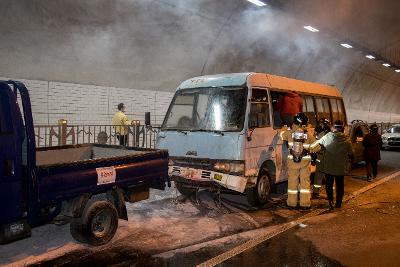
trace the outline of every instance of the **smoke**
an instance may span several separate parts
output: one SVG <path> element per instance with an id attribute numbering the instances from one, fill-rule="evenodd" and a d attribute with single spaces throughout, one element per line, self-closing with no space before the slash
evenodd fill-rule
<path id="1" fill-rule="evenodd" d="M 308 21 L 317 21 L 324 27 L 334 20 L 350 21 L 355 14 L 356 4 L 341 0 L 338 8 L 329 14 L 313 1 L 274 1 L 282 3 L 282 9 L 272 6 L 260 9 L 243 0 L 90 0 L 86 1 L 76 0 L 63 1 L 59 0 L 2 0 L 0 4 L 0 32 L 2 39 L 0 46 L 0 57 L 5 64 L 0 64 L 0 74 L 4 76 L 61 81 L 121 87 L 173 91 L 183 79 L 204 74 L 257 71 L 335 85 L 341 88 L 351 87 L 352 75 L 363 63 L 363 56 L 352 51 L 347 51 L 337 45 L 340 40 L 350 36 L 350 32 L 333 36 L 322 33 L 314 34 L 303 29 Z M 370 88 L 364 95 L 372 99 L 375 91 Z M 373 4 L 383 17 L 383 8 Z M 380 79 L 387 74 L 383 73 L 373 74 Z M 373 23 L 359 19 L 370 28 Z M 380 44 L 365 41 L 373 48 Z M 328 1 L 330 6 L 335 6 L 336 1 Z M 363 76 L 352 79 L 358 83 Z M 359 93 L 361 86 L 357 86 L 355 92 Z M 372 16 L 374 11 L 369 11 L 368 15 Z M 352 94 L 351 90 L 344 93 Z"/>

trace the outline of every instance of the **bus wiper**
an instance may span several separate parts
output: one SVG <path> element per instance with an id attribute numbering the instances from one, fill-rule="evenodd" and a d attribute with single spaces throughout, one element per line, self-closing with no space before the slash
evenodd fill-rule
<path id="1" fill-rule="evenodd" d="M 178 129 L 175 131 L 185 134 L 183 135 L 187 135 L 188 131 L 189 131 L 191 130 L 186 130 Z"/>
<path id="2" fill-rule="evenodd" d="M 207 132 L 212 132 L 217 134 L 221 134 L 219 135 L 224 136 L 224 133 L 222 131 L 216 130 L 199 129 L 193 129 L 192 131 Z"/>

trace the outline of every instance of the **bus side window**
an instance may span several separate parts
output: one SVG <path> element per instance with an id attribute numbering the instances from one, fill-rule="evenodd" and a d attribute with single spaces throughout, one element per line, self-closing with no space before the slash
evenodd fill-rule
<path id="1" fill-rule="evenodd" d="M 285 93 L 270 90 L 271 99 L 273 116 L 273 124 L 274 128 L 280 128 L 282 125 L 282 121 L 280 113 L 280 106 L 281 102 L 280 102 L 284 94 Z"/>
<path id="2" fill-rule="evenodd" d="M 332 114 L 332 122 L 335 122 L 337 120 L 341 120 L 341 118 L 338 107 L 337 99 L 332 99 L 331 97 L 330 102 L 330 103 Z"/>
<path id="3" fill-rule="evenodd" d="M 310 96 L 302 96 L 303 98 L 303 111 L 307 116 L 311 125 L 315 127 L 316 125 L 316 116 L 314 106 L 313 98 Z"/>
<path id="4" fill-rule="evenodd" d="M 268 92 L 267 90 L 257 89 L 252 89 L 252 94 L 250 111 L 249 118 L 249 127 L 253 128 L 257 128 L 270 126 L 269 102 L 268 99 Z"/>
<path id="5" fill-rule="evenodd" d="M 338 112 L 339 114 L 339 119 L 345 123 L 345 124 L 347 123 L 346 120 L 346 116 L 345 114 L 343 101 L 341 99 L 337 99 Z"/>
<path id="6" fill-rule="evenodd" d="M 315 97 L 315 100 L 317 112 L 317 119 L 327 119 L 330 121 L 332 121 L 330 109 L 329 105 L 329 101 L 327 98 L 323 98 Z"/>

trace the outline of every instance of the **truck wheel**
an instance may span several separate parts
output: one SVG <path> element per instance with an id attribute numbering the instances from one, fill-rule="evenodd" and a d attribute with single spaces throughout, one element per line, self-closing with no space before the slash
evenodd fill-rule
<path id="1" fill-rule="evenodd" d="M 89 202 L 83 213 L 82 217 L 73 221 L 70 226 L 71 234 L 77 241 L 87 243 L 94 246 L 99 246 L 108 243 L 114 236 L 116 232 L 118 225 L 118 214 L 116 209 L 113 204 L 105 200 L 100 201 Z"/>
<path id="2" fill-rule="evenodd" d="M 183 186 L 183 184 L 175 181 L 175 185 L 177 189 L 181 194 L 185 196 L 189 196 L 195 193 L 195 189 L 188 188 Z"/>
<path id="3" fill-rule="evenodd" d="M 261 171 L 257 180 L 256 186 L 248 189 L 246 190 L 246 194 L 248 203 L 252 206 L 264 205 L 268 200 L 269 195 L 271 191 L 271 185 L 270 178 L 268 172 L 264 171 Z"/>

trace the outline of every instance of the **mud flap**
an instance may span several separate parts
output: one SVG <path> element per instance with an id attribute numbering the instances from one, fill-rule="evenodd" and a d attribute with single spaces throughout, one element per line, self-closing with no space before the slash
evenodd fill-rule
<path id="1" fill-rule="evenodd" d="M 29 225 L 26 220 L 22 220 L 20 221 L 19 221 L 7 224 L 1 224 L 0 227 L 0 244 L 5 244 L 14 241 L 30 237 L 31 235 L 31 229 Z"/>

